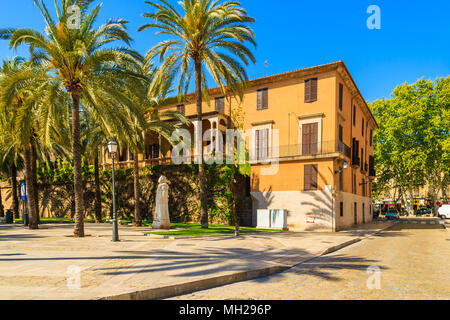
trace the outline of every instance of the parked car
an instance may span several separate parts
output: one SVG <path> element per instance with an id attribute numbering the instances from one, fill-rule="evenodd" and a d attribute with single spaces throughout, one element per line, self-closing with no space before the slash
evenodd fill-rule
<path id="1" fill-rule="evenodd" d="M 428 209 L 426 209 L 422 208 L 422 209 L 416 211 L 416 215 L 419 216 L 430 215 L 432 214 L 432 210 Z"/>
<path id="2" fill-rule="evenodd" d="M 390 209 L 386 214 L 386 219 L 389 220 L 399 220 L 400 218 L 400 216 L 398 212 L 394 209 Z"/>
<path id="3" fill-rule="evenodd" d="M 450 219 L 450 205 L 443 205 L 438 211 L 438 217 L 442 219 Z"/>

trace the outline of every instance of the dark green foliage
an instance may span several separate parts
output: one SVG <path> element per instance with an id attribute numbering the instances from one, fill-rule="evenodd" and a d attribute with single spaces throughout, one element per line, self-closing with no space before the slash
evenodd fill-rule
<path id="1" fill-rule="evenodd" d="M 169 204 L 172 222 L 197 222 L 200 218 L 200 203 L 198 195 L 199 190 L 198 183 L 198 165 L 158 165 L 140 169 L 140 182 L 142 191 L 141 204 L 143 219 L 152 219 L 152 215 L 157 187 L 157 182 L 161 175 L 165 175 L 170 182 Z M 73 188 L 73 173 L 72 162 L 58 160 L 56 164 L 46 163 L 38 163 L 38 176 L 41 207 L 44 213 L 50 213 L 54 217 L 73 217 L 74 211 Z M 215 165 L 207 167 L 208 183 L 208 204 L 211 222 L 233 224 L 233 206 L 235 199 L 233 193 L 232 184 L 235 177 L 241 173 L 235 166 L 224 166 Z M 133 219 L 134 209 L 133 168 L 116 170 L 117 209 L 118 215 L 121 219 Z M 83 168 L 85 213 L 86 217 L 94 217 L 94 166 L 88 165 L 83 160 Z M 103 217 L 111 218 L 112 199 L 111 170 L 100 171 L 100 180 L 102 195 Z"/>

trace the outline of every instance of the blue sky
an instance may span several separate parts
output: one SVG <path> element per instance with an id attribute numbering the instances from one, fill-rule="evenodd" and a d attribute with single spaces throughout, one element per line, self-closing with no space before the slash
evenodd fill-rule
<path id="1" fill-rule="evenodd" d="M 341 60 L 345 62 L 366 100 L 371 101 L 383 97 L 388 97 L 396 85 L 406 82 L 413 83 L 419 78 L 432 79 L 449 76 L 450 70 L 450 1 L 444 0 L 349 0 L 343 1 L 327 0 L 315 1 L 293 0 L 274 1 L 258 0 L 241 0 L 242 5 L 256 20 L 254 27 L 258 48 L 254 50 L 257 60 L 257 64 L 247 67 L 250 79 L 264 76 L 264 61 L 268 60 L 270 67 L 266 70 L 269 75 Z M 129 20 L 129 30 L 134 39 L 133 47 L 143 53 L 163 38 L 154 36 L 153 31 L 137 32 L 137 28 L 146 21 L 140 14 L 151 9 L 143 0 L 104 0 L 100 21 L 120 17 Z M 44 25 L 39 13 L 32 0 L 15 0 L 10 2 L 11 6 L 3 5 L 0 15 L 0 27 L 29 27 L 42 30 Z M 381 30 L 369 30 L 365 24 L 369 16 L 366 11 L 370 5 L 378 5 L 381 9 Z M 7 41 L 0 41 L 0 59 L 17 55 L 26 55 L 26 50 L 21 50 L 17 53 L 9 50 Z M 53 1 L 47 0 L 49 7 L 53 10 Z"/>

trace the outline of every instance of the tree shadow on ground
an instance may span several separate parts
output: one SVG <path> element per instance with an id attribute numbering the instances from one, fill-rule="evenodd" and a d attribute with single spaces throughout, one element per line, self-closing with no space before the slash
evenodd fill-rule
<path id="1" fill-rule="evenodd" d="M 45 237 L 31 234 L 15 234 L 13 235 L 0 235 L 0 241 L 26 241 L 32 239 L 40 239 Z"/>
<path id="2" fill-rule="evenodd" d="M 337 270 L 350 270 L 367 272 L 369 268 L 375 265 L 379 267 L 381 271 L 390 269 L 383 266 L 379 266 L 379 261 L 356 257 L 343 255 L 335 255 L 329 255 L 316 258 L 298 265 L 293 268 L 282 273 L 271 276 L 253 280 L 254 282 L 261 283 L 272 281 L 276 281 L 289 276 L 309 275 L 329 281 L 338 281 L 342 280 L 334 274 Z"/>

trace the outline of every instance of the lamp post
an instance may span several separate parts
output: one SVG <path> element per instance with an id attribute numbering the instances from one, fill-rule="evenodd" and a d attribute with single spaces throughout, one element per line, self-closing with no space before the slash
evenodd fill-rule
<path id="1" fill-rule="evenodd" d="M 113 207 L 113 237 L 112 241 L 115 242 L 119 242 L 118 225 L 118 224 L 116 212 L 115 185 L 115 156 L 117 152 L 118 148 L 118 144 L 115 140 L 111 140 L 108 144 L 108 149 L 111 155 L 112 159 L 112 179 Z"/>

